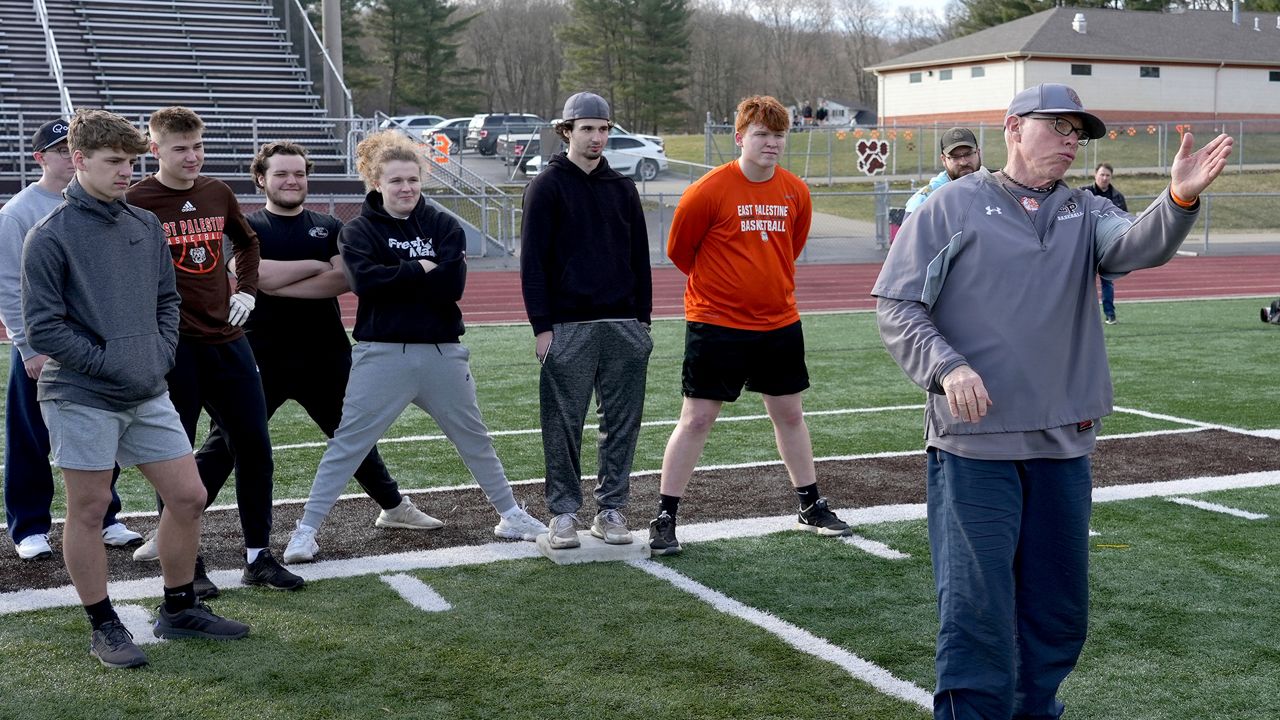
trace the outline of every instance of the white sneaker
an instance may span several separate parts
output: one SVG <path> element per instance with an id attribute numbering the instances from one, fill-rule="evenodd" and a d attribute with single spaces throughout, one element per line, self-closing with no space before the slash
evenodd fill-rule
<path id="1" fill-rule="evenodd" d="M 577 531 L 577 518 L 575 513 L 563 513 L 553 517 L 549 525 L 548 536 L 548 545 L 554 549 L 562 549 L 575 548 L 581 546 Z"/>
<path id="2" fill-rule="evenodd" d="M 103 529 L 102 534 L 104 544 L 114 547 L 131 547 L 143 544 L 144 540 L 142 535 L 130 529 L 121 522 L 118 522 Z"/>
<path id="3" fill-rule="evenodd" d="M 420 529 L 424 530 L 437 529 L 444 526 L 443 522 L 426 514 L 417 508 L 411 501 L 408 496 L 402 496 L 402 500 L 399 506 L 389 510 L 383 509 L 375 522 L 375 526 L 387 528 Z"/>
<path id="4" fill-rule="evenodd" d="M 633 542 L 633 538 L 627 526 L 627 522 L 624 516 L 617 509 L 607 509 L 598 513 L 594 519 L 590 531 L 592 535 L 603 540 L 608 544 L 629 544 Z"/>
<path id="5" fill-rule="evenodd" d="M 300 563 L 313 561 L 315 554 L 320 550 L 315 538 L 317 529 L 302 524 L 299 520 L 284 551 L 283 559 L 285 563 Z"/>
<path id="6" fill-rule="evenodd" d="M 34 534 L 25 537 L 15 545 L 15 549 L 20 559 L 27 561 L 45 559 L 51 557 L 52 553 L 47 534 Z"/>
<path id="7" fill-rule="evenodd" d="M 494 527 L 494 535 L 504 539 L 515 540 L 534 541 L 539 534 L 548 532 L 547 526 L 537 519 L 528 514 L 523 508 L 519 508 L 509 517 L 502 517 L 499 523 Z"/>
<path id="8" fill-rule="evenodd" d="M 157 530 L 153 530 L 147 534 L 145 542 L 137 548 L 133 554 L 133 560 L 137 562 L 149 562 L 158 561 L 159 558 L 156 540 Z"/>

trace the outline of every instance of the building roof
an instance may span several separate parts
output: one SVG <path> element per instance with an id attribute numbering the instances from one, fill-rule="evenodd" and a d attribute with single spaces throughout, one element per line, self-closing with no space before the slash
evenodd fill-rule
<path id="1" fill-rule="evenodd" d="M 1024 17 L 890 60 L 867 69 L 877 72 L 1015 57 L 1088 59 L 1094 62 L 1114 60 L 1154 63 L 1171 62 L 1247 64 L 1280 67 L 1280 14 L 1240 12 L 1240 25 L 1233 24 L 1231 11 L 1152 12 L 1073 7 L 1059 7 Z M 1076 13 L 1083 14 L 1087 24 L 1087 34 L 1076 33 L 1071 24 Z"/>

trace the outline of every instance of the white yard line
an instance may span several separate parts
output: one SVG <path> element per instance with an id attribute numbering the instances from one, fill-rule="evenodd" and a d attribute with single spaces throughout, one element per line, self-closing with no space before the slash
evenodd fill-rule
<path id="1" fill-rule="evenodd" d="M 412 575 L 400 573 L 391 575 L 384 575 L 379 578 L 392 588 L 409 604 L 425 612 L 443 612 L 452 609 L 451 605 L 430 586 Z"/>
<path id="2" fill-rule="evenodd" d="M 1115 407 L 1114 412 L 1122 412 L 1148 418 L 1188 425 L 1205 429 L 1219 429 L 1242 434 L 1251 434 L 1255 432 L 1236 427 L 1199 421 L 1186 418 L 1131 408 Z"/>
<path id="3" fill-rule="evenodd" d="M 155 636 L 153 632 L 154 620 L 154 611 L 141 605 L 131 604 L 119 604 L 114 606 L 117 616 L 133 636 L 133 640 L 136 645 L 143 645 L 159 643 L 163 640 Z"/>
<path id="4" fill-rule="evenodd" d="M 721 612 L 743 620 L 770 633 L 795 649 L 836 665 L 857 679 L 885 694 L 914 704 L 926 709 L 932 709 L 932 694 L 916 685 L 896 677 L 887 670 L 772 614 L 746 605 L 652 560 L 634 560 L 629 564 L 694 596 Z"/>
<path id="5" fill-rule="evenodd" d="M 850 536 L 841 538 L 841 541 L 874 556 L 890 560 L 909 559 L 910 555 L 893 549 L 885 544 L 855 534 Z"/>
<path id="6" fill-rule="evenodd" d="M 1172 497 L 1167 499 L 1171 502 L 1204 510 L 1219 513 L 1250 520 L 1263 520 L 1268 519 L 1269 515 L 1250 512 L 1214 503 L 1182 497 Z"/>
<path id="7" fill-rule="evenodd" d="M 528 542 L 494 543 L 291 565 L 289 569 L 308 581 L 410 571 L 420 569 L 481 565 L 493 562 L 541 557 L 535 545 Z M 1280 470 L 1100 488 L 1093 490 L 1093 500 L 1098 503 L 1280 485 Z M 792 530 L 795 523 L 795 514 L 728 520 L 678 526 L 678 535 L 682 544 L 761 536 Z M 71 585 L 57 588 L 25 589 L 0 594 L 0 616 L 48 608 L 78 606 L 79 601 Z M 925 504 L 901 504 L 859 508 L 835 508 L 839 515 L 852 526 L 926 519 Z M 157 598 L 163 579 L 155 577 L 109 583 L 109 594 L 117 601 Z M 240 570 L 218 570 L 209 572 L 211 580 L 223 590 L 242 587 Z"/>

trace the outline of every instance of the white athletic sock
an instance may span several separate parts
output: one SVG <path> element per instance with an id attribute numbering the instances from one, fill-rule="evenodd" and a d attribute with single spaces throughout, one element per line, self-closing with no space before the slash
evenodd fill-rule
<path id="1" fill-rule="evenodd" d="M 251 564 L 256 561 L 259 555 L 265 548 L 247 548 L 246 553 L 247 563 Z"/>

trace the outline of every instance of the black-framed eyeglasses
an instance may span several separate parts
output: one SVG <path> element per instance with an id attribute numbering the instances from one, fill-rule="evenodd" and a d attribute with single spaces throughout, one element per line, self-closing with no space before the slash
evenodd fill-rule
<path id="1" fill-rule="evenodd" d="M 59 146 L 52 148 L 47 148 L 41 152 L 47 154 L 56 154 L 65 159 L 69 159 L 72 153 L 68 145 L 64 144 L 60 144 Z"/>
<path id="2" fill-rule="evenodd" d="M 1022 117 L 1044 120 L 1052 122 L 1054 131 L 1063 136 L 1068 137 L 1074 133 L 1077 137 L 1077 144 L 1082 147 L 1087 145 L 1091 139 L 1085 136 L 1086 131 L 1084 127 L 1075 127 L 1067 118 L 1060 116 L 1036 115 L 1029 114 Z"/>
<path id="3" fill-rule="evenodd" d="M 946 157 L 954 161 L 963 161 L 978 155 L 978 150 L 973 150 L 963 153 L 954 153 L 946 154 Z"/>

